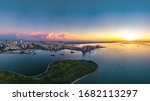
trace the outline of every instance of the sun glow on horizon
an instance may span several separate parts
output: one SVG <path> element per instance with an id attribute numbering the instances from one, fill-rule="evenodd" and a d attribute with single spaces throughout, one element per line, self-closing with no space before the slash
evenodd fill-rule
<path id="1" fill-rule="evenodd" d="M 138 32 L 130 31 L 122 31 L 124 32 L 119 32 L 118 34 L 122 40 L 129 41 L 134 41 L 139 39 L 140 37 Z"/>
<path id="2" fill-rule="evenodd" d="M 138 39 L 138 35 L 136 34 L 132 34 L 126 33 L 128 34 L 124 34 L 123 37 L 125 40 L 129 41 L 133 41 Z"/>

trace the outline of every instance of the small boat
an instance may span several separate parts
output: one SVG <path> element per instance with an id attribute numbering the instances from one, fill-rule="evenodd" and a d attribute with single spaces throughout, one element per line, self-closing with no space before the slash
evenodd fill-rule
<path id="1" fill-rule="evenodd" d="M 24 51 L 20 51 L 20 54 L 25 54 L 25 52 Z"/>
<path id="2" fill-rule="evenodd" d="M 33 52 L 33 54 L 36 54 L 36 52 Z"/>
<path id="3" fill-rule="evenodd" d="M 66 54 L 60 54 L 62 56 Z"/>
<path id="4" fill-rule="evenodd" d="M 73 51 L 71 51 L 71 53 L 76 53 Z"/>
<path id="5" fill-rule="evenodd" d="M 54 54 L 50 56 L 56 56 Z"/>
<path id="6" fill-rule="evenodd" d="M 35 51 L 31 50 L 28 50 L 28 54 L 36 54 Z"/>

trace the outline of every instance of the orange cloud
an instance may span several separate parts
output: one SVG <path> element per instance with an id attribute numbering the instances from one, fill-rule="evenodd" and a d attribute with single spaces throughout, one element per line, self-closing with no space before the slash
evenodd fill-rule
<path id="1" fill-rule="evenodd" d="M 68 33 L 56 33 L 50 32 L 52 33 L 37 32 L 23 33 L 21 33 L 17 32 L 16 35 L 17 37 L 22 38 L 32 39 L 39 40 L 71 40 L 70 34 Z"/>
<path id="2" fill-rule="evenodd" d="M 69 40 L 68 37 L 68 35 L 64 33 L 63 34 L 55 33 L 48 33 L 41 36 L 42 39 L 53 40 Z"/>

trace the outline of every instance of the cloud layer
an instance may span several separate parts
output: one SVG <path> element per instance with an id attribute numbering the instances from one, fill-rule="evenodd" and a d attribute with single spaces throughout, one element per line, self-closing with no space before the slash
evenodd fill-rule
<path id="1" fill-rule="evenodd" d="M 59 40 L 60 41 L 64 41 L 71 40 L 70 34 L 68 33 L 56 33 L 50 32 L 52 33 L 37 32 L 23 33 L 18 32 L 14 34 L 0 34 L 0 40 L 14 40 L 18 39 L 31 40 L 43 40 L 58 41 Z"/>

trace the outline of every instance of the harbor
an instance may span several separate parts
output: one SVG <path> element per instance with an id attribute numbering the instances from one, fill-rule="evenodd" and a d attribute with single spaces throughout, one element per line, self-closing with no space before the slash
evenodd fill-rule
<path id="1" fill-rule="evenodd" d="M 42 50 L 55 51 L 59 51 L 64 49 L 68 49 L 71 50 L 71 53 L 74 53 L 74 51 L 80 51 L 84 54 L 88 53 L 86 52 L 91 52 L 93 50 L 100 48 L 104 48 L 103 46 L 97 45 L 93 46 L 89 45 L 85 45 L 81 47 L 76 46 L 71 44 L 67 44 L 58 42 L 37 42 L 25 41 L 19 40 L 21 41 L 9 41 L 1 42 L 0 45 L 0 54 L 36 54 L 35 50 Z M 63 55 L 62 53 L 61 55 Z"/>

